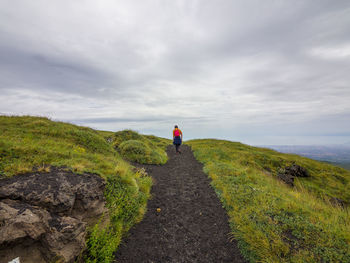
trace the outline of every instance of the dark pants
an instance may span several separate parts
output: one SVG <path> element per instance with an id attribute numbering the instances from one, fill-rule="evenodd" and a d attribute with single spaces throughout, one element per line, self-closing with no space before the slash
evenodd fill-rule
<path id="1" fill-rule="evenodd" d="M 180 136 L 175 136 L 173 142 L 174 146 L 175 144 L 176 152 L 180 152 L 179 149 L 180 146 L 182 142 L 182 140 Z"/>

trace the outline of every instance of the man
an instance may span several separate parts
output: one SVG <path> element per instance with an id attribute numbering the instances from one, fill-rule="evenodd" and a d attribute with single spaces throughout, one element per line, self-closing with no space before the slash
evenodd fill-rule
<path id="1" fill-rule="evenodd" d="M 181 150 L 180 152 L 179 148 L 182 142 L 182 138 L 183 138 L 182 132 L 178 127 L 176 124 L 173 131 L 173 144 L 175 145 L 176 153 L 181 153 Z"/>

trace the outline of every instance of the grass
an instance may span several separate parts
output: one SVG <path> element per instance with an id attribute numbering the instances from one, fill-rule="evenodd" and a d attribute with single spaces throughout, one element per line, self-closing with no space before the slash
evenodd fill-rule
<path id="1" fill-rule="evenodd" d="M 331 204 L 330 197 L 336 197 L 350 204 L 350 172 L 341 168 L 295 155 L 283 154 L 268 149 L 252 147 L 240 143 L 218 140 L 194 140 L 186 142 L 191 146 L 196 158 L 204 164 L 204 171 L 212 178 L 212 184 L 228 213 L 234 237 L 238 240 L 240 249 L 247 260 L 251 262 L 350 262 L 350 218 L 348 210 Z M 298 179 L 294 188 L 289 187 L 275 178 L 278 170 L 293 163 L 304 166 L 309 172 L 311 177 Z"/>
<path id="2" fill-rule="evenodd" d="M 107 181 L 105 195 L 109 212 L 101 217 L 96 225 L 90 227 L 90 233 L 87 242 L 88 251 L 83 257 L 84 262 L 113 262 L 113 253 L 117 248 L 124 233 L 129 230 L 132 225 L 140 221 L 145 212 L 147 199 L 150 197 L 151 179 L 143 170 L 136 170 L 125 161 L 115 149 L 113 145 L 106 140 L 111 138 L 116 134 L 111 132 L 98 131 L 88 128 L 60 122 L 54 122 L 46 118 L 25 116 L 21 117 L 0 116 L 0 178 L 9 177 L 24 173 L 35 171 L 48 171 L 51 166 L 64 167 L 77 173 L 90 172 L 98 174 Z"/>
<path id="3" fill-rule="evenodd" d="M 125 130 L 116 133 L 110 137 L 114 146 L 120 153 L 125 159 L 136 162 L 144 164 L 162 164 L 166 163 L 167 159 L 167 155 L 165 151 L 165 147 L 171 143 L 171 140 L 165 139 L 150 135 L 141 135 L 134 131 L 130 130 Z"/>
<path id="4" fill-rule="evenodd" d="M 348 210 L 331 204 L 330 198 L 338 198 L 350 205 L 350 171 L 324 163 L 295 155 L 283 154 L 267 149 L 252 147 L 238 143 L 218 140 L 194 140 L 187 142 L 192 148 L 196 158 L 204 164 L 204 170 L 212 179 L 212 184 L 228 213 L 232 230 L 244 256 L 251 262 L 350 262 L 350 218 Z M 107 181 L 105 195 L 109 212 L 101 217 L 98 223 L 90 227 L 87 243 L 88 250 L 82 259 L 86 262 L 112 262 L 113 253 L 117 248 L 123 235 L 134 224 L 140 221 L 146 210 L 146 202 L 150 195 L 152 180 L 143 170 L 137 170 L 122 158 L 143 163 L 161 164 L 166 162 L 165 147 L 171 142 L 167 139 L 144 135 L 128 130 L 115 133 L 106 131 L 98 131 L 88 128 L 37 117 L 16 117 L 0 116 L 0 178 L 9 177 L 33 171 L 49 171 L 51 166 L 65 167 L 77 173 L 90 172 L 98 174 Z M 290 188 L 275 178 L 278 170 L 293 163 L 300 165 L 308 170 L 311 176 L 296 180 L 294 188 Z"/>

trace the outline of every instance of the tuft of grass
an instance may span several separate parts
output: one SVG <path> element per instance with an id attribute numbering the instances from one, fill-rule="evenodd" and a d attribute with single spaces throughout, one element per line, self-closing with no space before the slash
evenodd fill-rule
<path id="1" fill-rule="evenodd" d="M 122 236 L 136 223 L 140 222 L 146 210 L 146 205 L 147 201 L 150 197 L 150 189 L 152 184 L 152 180 L 146 173 L 134 172 L 130 169 L 128 165 L 124 164 L 124 167 L 119 168 L 116 170 L 119 176 L 111 176 L 107 178 L 107 184 L 105 194 L 106 199 L 109 210 L 109 225 L 101 229 L 101 227 L 104 223 L 102 219 L 99 223 L 92 227 L 90 237 L 87 242 L 88 253 L 85 257 L 84 262 L 94 263 L 101 262 L 113 262 L 113 255 L 120 243 Z"/>
<path id="2" fill-rule="evenodd" d="M 144 138 L 143 136 L 139 134 L 135 131 L 131 130 L 122 130 L 124 131 L 119 131 L 114 134 L 113 139 L 113 146 L 116 148 L 118 148 L 120 144 L 129 140 L 138 140 L 142 141 Z"/>
<path id="3" fill-rule="evenodd" d="M 123 130 L 125 131 L 120 131 L 114 134 L 114 137 L 112 137 L 112 143 L 115 147 L 125 159 L 143 164 L 164 164 L 168 159 L 167 155 L 165 151 L 166 146 L 170 144 L 170 140 L 150 135 L 141 135 L 134 131 L 130 130 Z"/>
<path id="4" fill-rule="evenodd" d="M 245 258 L 251 262 L 350 262 L 350 218 L 348 210 L 331 204 L 329 197 L 338 198 L 348 203 L 350 199 L 349 193 L 350 172 L 340 168 L 295 155 L 283 154 L 267 149 L 253 147 L 239 143 L 219 140 L 193 140 L 186 143 L 191 146 L 196 158 L 204 164 L 204 171 L 212 178 L 212 185 L 228 213 L 231 227 L 234 237 L 238 240 L 240 249 Z M 293 163 L 305 167 L 310 173 L 310 178 L 297 178 L 296 185 L 293 189 L 276 179 L 277 170 Z"/>
<path id="5" fill-rule="evenodd" d="M 26 116 L 21 117 L 11 116 L 0 116 L 0 178 L 9 177 L 24 173 L 35 171 L 49 171 L 52 166 L 64 167 L 77 173 L 89 172 L 98 174 L 106 180 L 105 196 L 108 213 L 100 218 L 97 224 L 89 226 L 90 231 L 87 241 L 87 250 L 83 257 L 85 262 L 112 262 L 114 252 L 117 248 L 123 235 L 134 224 L 141 220 L 146 210 L 146 204 L 150 194 L 152 179 L 143 171 L 134 169 L 130 164 L 123 160 L 119 154 L 107 139 L 114 136 L 114 132 L 99 131 L 66 123 L 52 121 L 46 118 Z"/>

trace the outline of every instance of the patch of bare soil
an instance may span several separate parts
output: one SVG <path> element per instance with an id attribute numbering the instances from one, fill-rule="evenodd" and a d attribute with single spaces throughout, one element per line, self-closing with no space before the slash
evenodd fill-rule
<path id="1" fill-rule="evenodd" d="M 154 185 L 152 189 L 152 198 L 148 203 L 148 209 L 142 222 L 131 229 L 127 237 L 122 241 L 115 258 L 117 262 L 245 262 L 239 251 L 236 241 L 232 239 L 227 215 L 210 184 L 210 178 L 202 171 L 203 166 L 195 159 L 189 146 L 181 146 L 182 154 L 176 154 L 173 147 L 168 148 L 169 161 L 164 166 L 149 165 L 143 166 L 154 179 Z"/>

